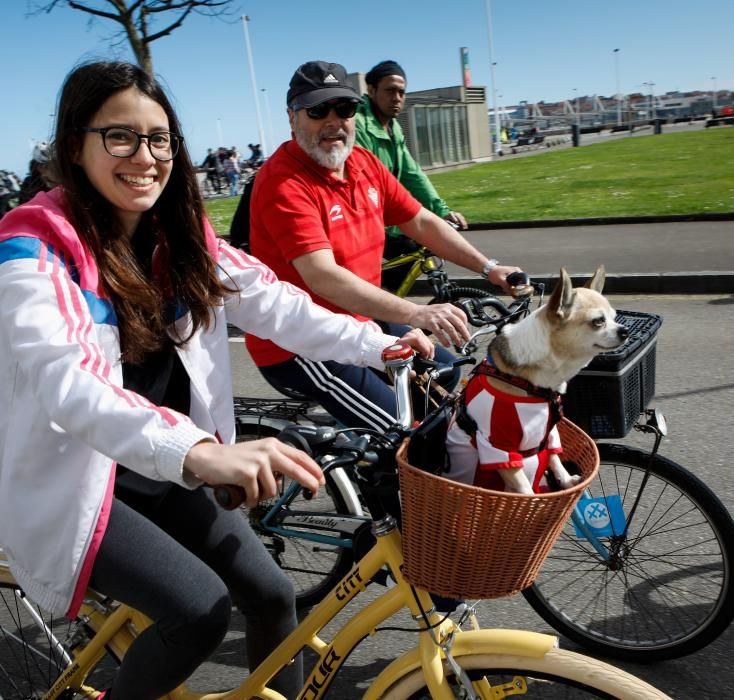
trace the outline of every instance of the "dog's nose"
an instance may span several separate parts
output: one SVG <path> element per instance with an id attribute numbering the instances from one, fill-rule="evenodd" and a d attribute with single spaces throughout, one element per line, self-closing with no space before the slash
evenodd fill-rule
<path id="1" fill-rule="evenodd" d="M 626 326 L 622 325 L 618 328 L 618 336 L 620 340 L 620 341 L 625 342 L 629 335 L 629 332 Z"/>

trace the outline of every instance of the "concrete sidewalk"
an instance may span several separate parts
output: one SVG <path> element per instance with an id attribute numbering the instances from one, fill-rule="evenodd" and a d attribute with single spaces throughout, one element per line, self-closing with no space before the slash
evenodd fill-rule
<path id="1" fill-rule="evenodd" d="M 495 257 L 503 263 L 518 265 L 539 281 L 557 278 L 560 267 L 564 266 L 574 279 L 581 280 L 591 275 L 599 263 L 604 264 L 607 272 L 606 293 L 670 294 L 734 293 L 734 221 L 714 221 L 708 220 L 647 223 L 621 223 L 594 225 L 534 226 L 464 231 L 467 239 L 489 257 Z M 476 276 L 471 276 L 462 268 L 446 263 L 450 277 L 468 285 L 481 283 Z M 431 293 L 424 280 L 420 279 L 415 290 L 418 295 Z"/>

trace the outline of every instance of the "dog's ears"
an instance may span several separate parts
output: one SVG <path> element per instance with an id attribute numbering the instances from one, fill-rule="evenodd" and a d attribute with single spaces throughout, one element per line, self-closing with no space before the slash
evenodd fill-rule
<path id="1" fill-rule="evenodd" d="M 592 278 L 584 286 L 597 292 L 601 294 L 604 286 L 605 280 L 605 269 L 604 265 L 599 265 Z"/>
<path id="2" fill-rule="evenodd" d="M 552 319 L 563 320 L 567 318 L 573 304 L 573 292 L 571 279 L 565 268 L 561 268 L 559 282 L 548 301 L 548 313 Z"/>

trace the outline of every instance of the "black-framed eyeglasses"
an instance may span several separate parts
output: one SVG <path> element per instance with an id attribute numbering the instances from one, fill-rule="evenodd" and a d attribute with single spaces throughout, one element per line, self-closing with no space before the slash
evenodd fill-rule
<path id="1" fill-rule="evenodd" d="M 106 152 L 111 156 L 121 158 L 132 157 L 138 150 L 143 139 L 147 140 L 149 150 L 154 159 L 161 161 L 170 161 L 177 155 L 182 137 L 167 131 L 161 131 L 148 134 L 142 134 L 125 127 L 111 127 L 103 128 L 83 127 L 79 130 L 84 132 L 101 134 Z"/>
<path id="2" fill-rule="evenodd" d="M 337 102 L 325 102 L 305 109 L 306 114 L 312 119 L 317 120 L 324 119 L 330 112 L 333 108 L 340 119 L 348 119 L 355 115 L 357 108 L 357 103 L 349 100 L 344 100 Z"/>

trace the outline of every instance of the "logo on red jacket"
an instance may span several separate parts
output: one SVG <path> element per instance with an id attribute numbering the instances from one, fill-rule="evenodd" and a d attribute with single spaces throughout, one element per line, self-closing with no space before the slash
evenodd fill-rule
<path id="1" fill-rule="evenodd" d="M 370 186 L 367 192 L 368 197 L 372 201 L 373 205 L 377 208 L 379 204 L 379 196 L 378 192 L 375 187 Z"/>
<path id="2" fill-rule="evenodd" d="M 344 219 L 341 206 L 336 204 L 330 208 L 329 215 L 331 222 L 335 222 L 335 221 Z"/>

